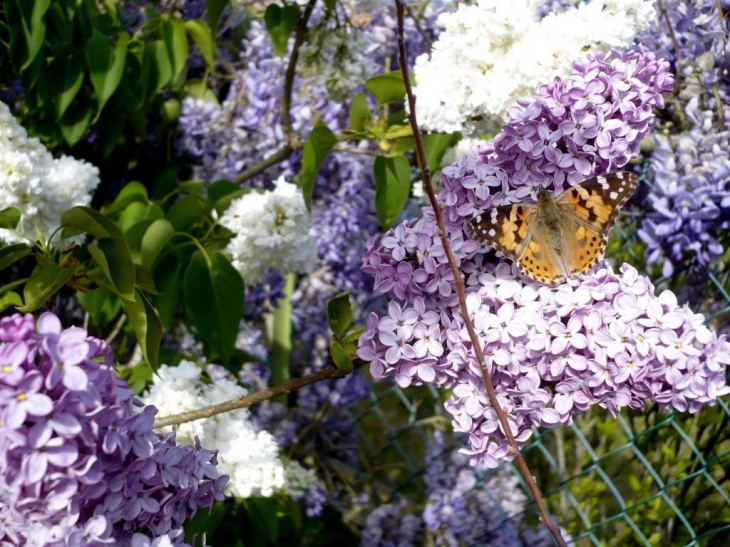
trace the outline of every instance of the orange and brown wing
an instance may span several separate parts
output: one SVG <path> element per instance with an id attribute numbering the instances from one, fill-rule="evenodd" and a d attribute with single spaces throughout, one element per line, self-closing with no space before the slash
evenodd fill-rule
<path id="1" fill-rule="evenodd" d="M 475 240 L 489 245 L 499 251 L 506 257 L 514 261 L 518 261 L 524 251 L 534 229 L 534 222 L 537 212 L 537 207 L 532 204 L 512 204 L 514 205 L 501 206 L 488 210 L 471 220 L 468 226 L 468 233 Z"/>

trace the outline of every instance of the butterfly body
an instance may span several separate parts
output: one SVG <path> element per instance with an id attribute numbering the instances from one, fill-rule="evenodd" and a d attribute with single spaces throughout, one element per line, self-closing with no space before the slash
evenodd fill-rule
<path id="1" fill-rule="evenodd" d="M 487 211 L 471 221 L 468 228 L 470 235 L 476 240 L 490 245 L 515 262 L 523 273 L 534 280 L 553 287 L 571 277 L 587 272 L 601 259 L 607 245 L 608 234 L 615 223 L 619 210 L 634 193 L 638 185 L 638 177 L 632 172 L 618 172 L 589 179 L 565 191 L 555 198 L 543 187 L 537 188 L 537 203 L 520 203 L 497 207 Z"/>

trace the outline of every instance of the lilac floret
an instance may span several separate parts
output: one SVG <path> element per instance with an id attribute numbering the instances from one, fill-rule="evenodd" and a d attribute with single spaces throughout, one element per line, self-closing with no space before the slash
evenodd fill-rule
<path id="1" fill-rule="evenodd" d="M 76 327 L 64 329 L 56 316 L 45 312 L 35 325 L 31 315 L 16 315 L 0 320 L 0 413 L 0 523 L 0 542 L 4 545 L 72 546 L 89 545 L 130 545 L 145 535 L 152 543 L 166 535 L 170 545 L 184 545 L 183 521 L 194 515 L 198 507 L 206 507 L 223 498 L 221 489 L 227 480 L 216 473 L 216 453 L 197 446 L 176 445 L 173 433 L 164 437 L 152 431 L 156 408 L 142 406 L 126 383 L 113 374 L 114 357 L 108 345 Z"/>

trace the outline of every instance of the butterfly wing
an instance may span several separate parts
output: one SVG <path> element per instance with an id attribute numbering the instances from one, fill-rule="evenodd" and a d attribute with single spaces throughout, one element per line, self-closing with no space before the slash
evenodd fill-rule
<path id="1" fill-rule="evenodd" d="M 470 236 L 477 241 L 487 244 L 498 250 L 506 257 L 517 262 L 522 255 L 534 230 L 534 222 L 537 212 L 537 207 L 533 204 L 514 204 L 512 205 L 500 206 L 486 211 L 470 221 L 467 230 Z"/>
<path id="2" fill-rule="evenodd" d="M 545 229 L 536 204 L 515 204 L 494 208 L 473 219 L 468 226 L 469 235 L 476 240 L 488 244 L 498 250 L 506 257 L 514 261 L 525 275 L 541 283 L 555 285 L 565 280 L 564 270 L 560 260 L 549 243 L 549 232 Z"/>
<path id="3" fill-rule="evenodd" d="M 616 172 L 587 180 L 561 194 L 555 200 L 561 212 L 562 248 L 562 260 L 570 277 L 587 272 L 597 263 L 604 254 L 608 241 L 608 234 L 615 224 L 619 211 L 638 188 L 638 176 L 630 172 Z"/>

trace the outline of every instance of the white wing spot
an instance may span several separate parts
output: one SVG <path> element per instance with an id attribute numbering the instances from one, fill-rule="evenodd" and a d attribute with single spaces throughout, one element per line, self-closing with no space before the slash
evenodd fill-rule
<path id="1" fill-rule="evenodd" d="M 496 236 L 496 232 L 493 228 L 486 233 L 490 236 L 488 237 L 494 237 Z"/>
<path id="2" fill-rule="evenodd" d="M 616 192 L 611 192 L 609 195 L 609 196 L 612 200 L 616 200 L 618 197 L 618 193 Z M 619 189 L 619 191 L 622 191 L 622 189 Z"/>

